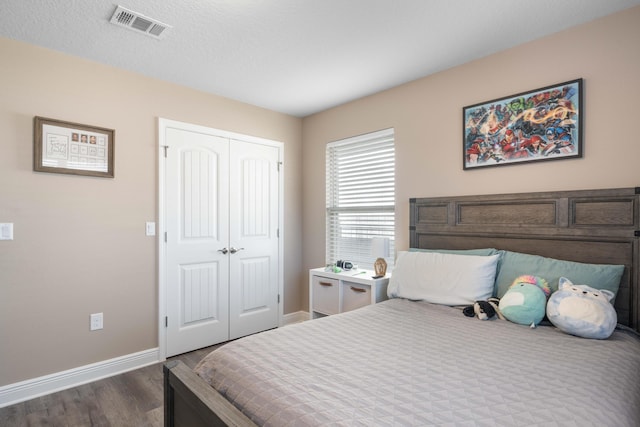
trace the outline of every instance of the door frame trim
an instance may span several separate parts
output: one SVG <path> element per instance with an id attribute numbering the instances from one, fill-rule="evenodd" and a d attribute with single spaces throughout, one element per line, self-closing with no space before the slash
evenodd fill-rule
<path id="1" fill-rule="evenodd" d="M 166 172 L 166 166 L 164 150 L 167 145 L 165 138 L 167 128 L 172 128 L 202 133 L 209 135 L 255 143 L 278 148 L 278 161 L 282 164 L 284 160 L 284 143 L 277 141 L 218 129 L 159 117 L 158 122 L 158 223 L 157 229 L 158 259 L 158 354 L 160 362 L 166 360 L 167 343 L 166 339 L 165 318 L 167 314 L 166 302 L 166 243 L 164 239 L 166 228 L 165 194 L 166 188 L 164 181 Z M 278 227 L 279 231 L 278 246 L 278 292 L 280 296 L 278 307 L 278 325 L 282 325 L 284 304 L 284 229 L 283 225 L 284 207 L 284 168 L 280 168 L 278 188 L 279 193 L 278 212 Z"/>

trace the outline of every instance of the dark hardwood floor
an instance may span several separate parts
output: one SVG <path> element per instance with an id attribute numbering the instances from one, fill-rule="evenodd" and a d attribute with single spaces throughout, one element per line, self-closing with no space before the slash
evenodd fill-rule
<path id="1" fill-rule="evenodd" d="M 158 427 L 163 426 L 164 411 L 163 402 L 163 362 L 146 367 L 27 401 L 0 409 L 0 427 L 79 426 Z M 167 359 L 170 360 L 180 359 L 188 366 L 193 368 L 201 358 L 220 345 L 216 345 Z"/>

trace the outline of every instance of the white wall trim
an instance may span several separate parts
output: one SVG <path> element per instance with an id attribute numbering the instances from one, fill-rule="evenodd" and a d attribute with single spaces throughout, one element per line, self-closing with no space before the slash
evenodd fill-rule
<path id="1" fill-rule="evenodd" d="M 282 319 L 281 326 L 285 326 L 296 323 L 302 322 L 310 319 L 310 315 L 309 312 L 303 311 L 296 312 L 283 315 Z"/>
<path id="2" fill-rule="evenodd" d="M 4 407 L 77 386 L 88 383 L 161 362 L 159 347 L 79 367 L 0 387 L 0 408 Z M 281 327 L 309 320 L 309 313 L 305 311 L 291 313 L 281 316 Z"/>
<path id="3" fill-rule="evenodd" d="M 0 408 L 24 401 L 73 387 L 102 379 L 159 362 L 159 348 L 154 348 L 139 352 L 79 367 L 0 387 Z"/>

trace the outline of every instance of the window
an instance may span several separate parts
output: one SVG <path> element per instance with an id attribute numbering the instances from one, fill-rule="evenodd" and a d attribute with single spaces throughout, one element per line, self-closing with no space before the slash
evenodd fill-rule
<path id="1" fill-rule="evenodd" d="M 386 260 L 389 266 L 393 265 L 395 249 L 394 241 L 395 225 L 395 164 L 394 133 L 393 128 L 381 131 L 329 143 L 326 150 L 326 263 L 334 263 L 338 260 L 348 260 L 362 268 L 372 269 L 375 260 L 371 250 L 371 239 L 375 237 L 384 237 L 389 239 L 389 256 Z"/>

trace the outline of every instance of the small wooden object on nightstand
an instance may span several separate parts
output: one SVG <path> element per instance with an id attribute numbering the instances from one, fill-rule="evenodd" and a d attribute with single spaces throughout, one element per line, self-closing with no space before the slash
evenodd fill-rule
<path id="1" fill-rule="evenodd" d="M 375 271 L 361 269 L 345 271 L 338 273 L 325 271 L 325 268 L 310 269 L 309 287 L 309 296 L 310 318 L 312 319 L 328 315 L 341 313 L 379 302 L 387 299 L 387 287 L 390 276 L 374 279 Z"/>

